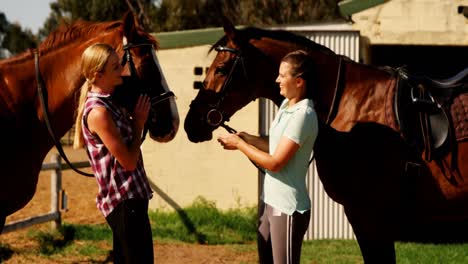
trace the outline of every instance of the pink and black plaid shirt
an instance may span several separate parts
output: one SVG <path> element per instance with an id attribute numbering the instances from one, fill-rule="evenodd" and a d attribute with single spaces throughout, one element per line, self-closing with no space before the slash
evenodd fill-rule
<path id="1" fill-rule="evenodd" d="M 135 198 L 150 199 L 152 194 L 144 167 L 141 153 L 135 170 L 129 171 L 124 169 L 110 152 L 97 135 L 91 133 L 86 122 L 89 112 L 96 107 L 104 107 L 110 112 L 112 117 L 126 144 L 130 144 L 133 139 L 132 128 L 130 121 L 129 114 L 126 110 L 113 104 L 109 95 L 105 95 L 89 92 L 84 109 L 82 122 L 83 134 L 87 152 L 99 189 L 96 200 L 98 208 L 106 218 L 120 202 L 126 199 Z"/>

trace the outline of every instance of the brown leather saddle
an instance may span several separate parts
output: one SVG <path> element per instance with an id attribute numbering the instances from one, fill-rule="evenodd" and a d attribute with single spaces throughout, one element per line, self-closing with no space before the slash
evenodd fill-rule
<path id="1" fill-rule="evenodd" d="M 454 140 L 460 137 L 455 135 L 456 127 L 466 127 L 468 115 L 463 109 L 468 109 L 467 105 L 468 79 L 468 67 L 450 79 L 441 80 L 432 79 L 426 76 L 413 75 L 409 73 L 403 68 L 397 69 L 398 75 L 398 80 L 394 103 L 396 118 L 402 134 L 406 141 L 422 155 L 427 162 L 444 156 L 447 152 L 452 150 Z"/>

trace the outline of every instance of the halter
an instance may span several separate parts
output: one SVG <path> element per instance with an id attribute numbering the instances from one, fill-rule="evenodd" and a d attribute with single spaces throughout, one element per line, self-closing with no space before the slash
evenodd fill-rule
<path id="1" fill-rule="evenodd" d="M 33 52 L 34 52 L 35 67 L 35 72 L 39 98 L 40 104 L 43 111 L 43 116 L 49 133 L 52 139 L 57 150 L 69 167 L 79 174 L 89 177 L 94 177 L 94 174 L 87 173 L 82 171 L 78 169 L 70 162 L 65 153 L 59 139 L 54 132 L 49 118 L 50 114 L 49 112 L 47 98 L 48 98 L 47 89 L 43 89 L 45 86 L 44 82 L 40 73 L 39 62 L 39 52 L 36 48 Z M 154 58 L 155 58 L 155 51 L 152 43 L 130 44 L 132 43 L 127 44 L 127 40 L 124 36 L 123 41 L 123 47 L 124 53 L 121 64 L 123 67 L 128 61 L 130 68 L 130 73 L 132 78 L 136 78 L 137 75 L 136 70 L 130 50 L 130 49 L 138 47 L 147 46 L 151 46 L 151 51 Z M 161 94 L 150 99 L 152 107 L 159 103 L 163 101 L 175 97 L 174 93 L 172 91 L 162 92 Z M 147 133 L 148 129 L 145 122 L 144 134 L 143 132 L 142 141 L 143 141 Z"/>
<path id="2" fill-rule="evenodd" d="M 240 50 L 239 49 L 231 48 L 223 46 L 219 46 L 214 49 L 219 52 L 228 52 L 232 53 L 236 56 L 233 65 L 230 70 L 228 76 L 227 76 L 219 93 L 218 99 L 216 103 L 207 105 L 211 108 L 206 115 L 206 122 L 211 126 L 216 127 L 221 126 L 225 127 L 224 122 L 228 121 L 228 119 L 225 119 L 223 111 L 220 110 L 220 106 L 224 100 L 228 90 L 228 84 L 230 83 L 233 74 L 239 61 L 241 62 L 243 71 L 245 78 L 247 78 L 247 74 L 245 68 L 244 59 Z"/>

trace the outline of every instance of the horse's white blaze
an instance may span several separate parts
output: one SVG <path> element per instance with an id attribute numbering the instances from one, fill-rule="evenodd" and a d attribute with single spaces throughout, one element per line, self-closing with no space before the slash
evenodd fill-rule
<path id="1" fill-rule="evenodd" d="M 180 121 L 177 107 L 175 102 L 175 98 L 173 97 L 169 99 L 170 101 L 171 114 L 173 119 L 174 132 L 172 135 L 168 135 L 167 141 L 173 138 L 177 132 L 178 130 Z M 154 48 L 153 47 L 151 52 L 155 63 L 158 68 L 159 71 L 161 76 L 161 84 L 165 92 L 171 91 L 170 90 L 166 80 L 161 67 L 160 66 L 159 61 L 155 52 Z M 165 141 L 164 138 L 163 141 Z"/>
<path id="2" fill-rule="evenodd" d="M 175 98 L 170 98 L 170 104 L 171 114 L 173 121 L 173 133 L 168 134 L 164 138 L 160 138 L 156 139 L 157 141 L 162 142 L 167 142 L 173 139 L 177 133 L 179 127 L 180 121 L 180 120 L 177 107 L 175 102 Z M 151 52 L 154 62 L 158 69 L 160 73 L 161 77 L 161 85 L 163 88 L 165 92 L 169 92 L 170 90 L 164 75 L 161 67 L 160 66 L 154 47 L 151 47 Z M 123 44 L 124 46 L 128 44 L 128 40 L 124 35 L 123 37 Z"/>

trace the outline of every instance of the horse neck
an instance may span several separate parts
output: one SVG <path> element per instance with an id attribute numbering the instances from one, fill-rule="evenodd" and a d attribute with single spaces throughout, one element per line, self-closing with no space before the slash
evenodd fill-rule
<path id="1" fill-rule="evenodd" d="M 52 126 L 57 137 L 63 136 L 72 126 L 74 122 L 73 118 L 79 94 L 77 92 L 84 81 L 80 71 L 80 57 L 85 48 L 96 42 L 113 43 L 121 43 L 121 37 L 117 34 L 110 32 L 93 38 L 89 38 L 85 41 L 78 39 L 63 45 L 42 50 L 39 60 L 39 66 L 44 85 L 43 89 L 47 91 L 48 105 Z M 25 53 L 16 57 L 0 62 L 0 117 L 5 115 L 13 117 L 15 129 L 22 130 L 26 126 L 37 140 L 41 152 L 47 153 L 52 146 L 52 142 L 44 139 L 49 138 L 44 125 L 44 113 L 38 101 L 38 90 L 35 73 L 34 57 Z M 4 104 L 9 109 L 4 112 Z M 7 104 L 2 103 L 7 100 Z"/>
<path id="2" fill-rule="evenodd" d="M 317 45 L 304 45 L 266 38 L 258 40 L 253 40 L 249 42 L 265 55 L 264 64 L 256 66 L 256 73 L 261 72 L 259 79 L 260 84 L 254 84 L 254 89 L 258 89 L 257 96 L 270 99 L 278 106 L 284 98 L 279 93 L 278 87 L 275 82 L 280 62 L 284 55 L 299 48 L 305 50 L 310 54 L 317 66 L 316 82 L 313 84 L 315 107 L 319 119 L 328 124 L 339 131 L 348 131 L 358 122 L 373 122 L 390 126 L 395 126 L 389 117 L 392 111 L 391 107 L 394 93 L 391 88 L 395 85 L 395 80 L 390 73 L 373 67 L 353 62 L 347 58 L 335 54 Z"/>
<path id="3" fill-rule="evenodd" d="M 307 51 L 313 58 L 317 66 L 317 81 L 314 87 L 314 97 L 315 109 L 320 120 L 338 131 L 349 131 L 359 122 L 372 122 L 393 127 L 395 125 L 391 117 L 393 110 L 393 100 L 395 79 L 390 73 L 377 68 L 352 61 L 349 58 L 315 48 Z"/>
<path id="4" fill-rule="evenodd" d="M 34 64 L 32 59 L 26 53 L 16 58 L 12 58 L 4 60 L 0 62 L 0 118 L 3 120 L 9 120 L 16 123 L 11 125 L 22 125 L 19 123 L 23 122 L 22 116 L 32 110 L 35 96 L 34 87 L 36 82 L 32 73 L 34 72 Z"/>
<path id="5" fill-rule="evenodd" d="M 109 32 L 84 41 L 78 40 L 54 51 L 44 54 L 41 58 L 40 64 L 42 77 L 48 92 L 49 108 L 51 114 L 57 113 L 61 118 L 61 121 L 66 124 L 59 133 L 64 133 L 72 127 L 74 113 L 80 89 L 85 80 L 81 73 L 80 64 L 81 55 L 87 47 L 94 43 L 120 43 L 121 39 L 120 35 L 113 32 Z M 38 113 L 42 113 L 42 109 L 38 109 Z M 112 46 L 118 46 L 116 44 Z"/>
<path id="6" fill-rule="evenodd" d="M 249 41 L 261 54 L 261 58 L 257 58 L 255 60 L 263 63 L 260 65 L 255 65 L 253 72 L 256 77 L 255 79 L 259 83 L 250 83 L 256 91 L 255 93 L 257 98 L 265 98 L 270 100 L 275 103 L 278 107 L 285 98 L 279 94 L 279 89 L 276 80 L 278 75 L 278 71 L 282 58 L 288 53 L 301 48 L 297 44 L 277 40 L 268 38 L 262 38 L 258 40 L 256 38 Z"/>
<path id="7" fill-rule="evenodd" d="M 22 108 L 34 106 L 39 117 L 42 115 L 37 96 L 38 86 L 36 79 L 36 70 L 34 58 L 32 55 L 23 54 L 18 57 L 14 57 L 6 60 L 0 63 L 0 85 L 1 89 L 0 94 L 4 98 L 11 100 L 8 105 L 10 111 L 16 114 L 21 113 Z M 76 52 L 70 52 L 63 48 L 59 51 L 51 52 L 39 55 L 39 66 L 40 76 L 44 82 L 44 87 L 47 91 L 50 112 L 54 112 L 58 105 L 62 103 L 61 101 L 66 98 L 76 90 L 76 86 L 82 82 L 80 75 L 79 62 L 80 54 Z"/>

